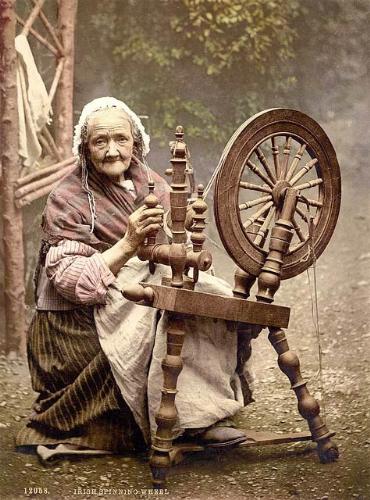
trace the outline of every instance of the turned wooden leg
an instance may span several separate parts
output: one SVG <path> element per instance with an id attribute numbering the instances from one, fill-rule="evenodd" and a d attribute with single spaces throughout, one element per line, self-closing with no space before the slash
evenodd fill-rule
<path id="1" fill-rule="evenodd" d="M 169 316 L 169 321 L 167 333 L 167 353 L 162 362 L 163 378 L 163 385 L 161 401 L 159 410 L 156 416 L 157 430 L 155 437 L 152 444 L 152 454 L 150 460 L 150 464 L 154 488 L 163 488 L 165 484 L 167 472 L 171 465 L 170 452 L 172 448 L 173 437 L 173 427 L 177 420 L 177 411 L 175 403 L 177 382 L 178 376 L 182 369 L 181 351 L 185 335 L 184 328 L 183 319 L 180 314 L 172 313 Z"/>
<path id="2" fill-rule="evenodd" d="M 289 379 L 291 383 L 291 387 L 295 392 L 298 402 L 298 410 L 302 417 L 307 420 L 313 441 L 317 443 L 318 447 L 317 451 L 321 462 L 324 463 L 335 461 L 339 455 L 337 446 L 331 439 L 335 433 L 329 431 L 319 414 L 320 412 L 320 407 L 318 402 L 309 392 L 306 386 L 307 382 L 304 381 L 300 372 L 300 363 L 298 357 L 294 352 L 290 350 L 284 330 L 275 328 L 269 328 L 269 334 L 268 338 L 278 355 L 278 364 L 280 369 Z"/>

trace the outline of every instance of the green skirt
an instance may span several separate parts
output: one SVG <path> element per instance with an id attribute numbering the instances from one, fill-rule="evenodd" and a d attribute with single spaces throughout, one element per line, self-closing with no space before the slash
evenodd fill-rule
<path id="1" fill-rule="evenodd" d="M 39 393 L 28 423 L 16 436 L 16 446 L 23 447 L 28 445 L 68 443 L 116 452 L 144 449 L 145 445 L 141 432 L 121 394 L 112 374 L 109 362 L 100 346 L 93 316 L 93 308 L 85 308 L 69 311 L 37 311 L 29 328 L 27 342 L 28 361 L 33 390 Z"/>

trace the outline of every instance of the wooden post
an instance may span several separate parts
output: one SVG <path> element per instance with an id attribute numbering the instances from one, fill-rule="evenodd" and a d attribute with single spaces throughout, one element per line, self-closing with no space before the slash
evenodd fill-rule
<path id="1" fill-rule="evenodd" d="M 17 104 L 16 71 L 15 29 L 16 23 L 14 8 L 15 0 L 0 0 L 0 44 L 1 48 L 2 72 L 0 79 L 0 86 L 2 105 L 1 123 L 0 128 L 2 151 L 1 157 L 2 163 L 2 206 L 3 228 L 4 263 L 5 328 L 6 338 L 6 354 L 16 353 L 20 351 L 25 337 L 25 303 L 23 227 L 21 210 L 16 207 L 14 196 L 14 187 L 20 173 L 20 161 L 18 153 L 18 119 Z"/>
<path id="2" fill-rule="evenodd" d="M 299 414 L 307 421 L 312 436 L 312 440 L 316 442 L 318 446 L 317 450 L 321 463 L 334 462 L 339 456 L 337 445 L 331 440 L 335 433 L 330 432 L 320 416 L 320 405 L 309 392 L 306 386 L 307 382 L 303 380 L 300 370 L 300 363 L 297 355 L 290 350 L 284 330 L 269 325 L 269 340 L 278 355 L 278 364 L 280 369 L 288 378 L 297 398 Z M 293 219 L 297 202 L 297 191 L 290 187 L 286 188 L 276 191 L 276 199 L 283 203 L 279 219 L 275 223 L 271 233 L 268 254 L 258 278 L 258 292 L 256 296 L 257 302 L 271 304 L 274 300 L 274 296 L 280 285 L 281 275 L 284 258 L 288 251 L 293 234 Z M 284 149 L 284 155 L 288 156 L 290 151 L 288 139 Z M 285 160 L 282 168 L 285 176 L 289 162 Z"/>
<path id="3" fill-rule="evenodd" d="M 78 0 L 58 0 L 58 33 L 61 39 L 64 51 L 64 65 L 55 97 L 54 115 L 55 137 L 56 143 L 61 155 L 62 159 L 70 157 L 71 153 L 73 132 L 73 92 L 74 70 L 74 36 L 75 22 Z"/>

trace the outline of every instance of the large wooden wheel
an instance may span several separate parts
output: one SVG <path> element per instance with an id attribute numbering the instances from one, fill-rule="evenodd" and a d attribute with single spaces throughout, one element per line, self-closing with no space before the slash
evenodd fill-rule
<path id="1" fill-rule="evenodd" d="M 287 109 L 271 109 L 255 115 L 244 123 L 234 134 L 229 141 L 221 157 L 219 172 L 216 179 L 214 200 L 215 218 L 220 236 L 226 250 L 237 265 L 250 274 L 258 276 L 267 254 L 269 231 L 278 217 L 282 205 L 285 187 L 293 186 L 300 194 L 293 221 L 294 235 L 287 254 L 284 259 L 281 278 L 286 279 L 299 274 L 308 268 L 323 251 L 331 238 L 339 214 L 341 191 L 339 167 L 334 149 L 329 139 L 323 130 L 312 118 L 298 111 Z M 310 219 L 312 223 L 309 230 Z"/>

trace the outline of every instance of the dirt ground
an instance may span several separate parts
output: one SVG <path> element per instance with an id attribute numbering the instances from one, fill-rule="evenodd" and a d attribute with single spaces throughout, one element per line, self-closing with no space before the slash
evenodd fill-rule
<path id="1" fill-rule="evenodd" d="M 366 185 L 354 187 L 347 178 L 345 182 L 343 205 L 337 229 L 329 246 L 317 264 L 317 279 L 320 322 L 320 342 L 323 355 L 322 390 L 318 374 L 318 340 L 313 321 L 309 281 L 306 273 L 284 283 L 278 293 L 276 302 L 292 307 L 290 328 L 287 333 L 290 345 L 300 356 L 303 374 L 308 380 L 311 391 L 324 402 L 323 409 L 329 428 L 337 433 L 335 439 L 339 447 L 340 457 L 336 464 L 319 464 L 314 443 L 306 443 L 231 450 L 226 453 L 209 452 L 190 456 L 181 464 L 172 469 L 167 488 L 161 496 L 171 499 L 211 499 L 215 498 L 252 499 L 370 499 L 370 371 L 369 364 L 370 342 L 370 250 L 369 246 L 370 216 Z M 98 497 L 107 499 L 122 498 L 153 497 L 147 456 L 121 456 L 61 462 L 47 469 L 41 465 L 35 456 L 16 453 L 14 449 L 14 436 L 26 418 L 34 397 L 30 385 L 26 363 L 23 359 L 9 360 L 0 356 L 0 420 L 1 470 L 0 497 L 5 499 L 22 498 L 81 499 Z M 285 377 L 277 368 L 275 356 L 264 330 L 254 344 L 255 402 L 242 411 L 238 420 L 243 427 L 257 430 L 290 431 L 306 430 L 305 422 L 299 417 L 294 396 Z M 226 273 L 231 276 L 233 266 L 231 262 Z"/>

